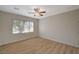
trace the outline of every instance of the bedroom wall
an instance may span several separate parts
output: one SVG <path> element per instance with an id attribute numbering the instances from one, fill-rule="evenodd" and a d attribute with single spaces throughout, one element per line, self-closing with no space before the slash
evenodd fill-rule
<path id="1" fill-rule="evenodd" d="M 0 11 L 0 45 L 2 45 L 13 42 L 26 39 L 38 36 L 38 20 L 33 18 L 23 16 L 9 13 Z M 15 19 L 21 19 L 30 20 L 34 21 L 35 27 L 34 26 L 35 31 L 33 33 L 19 34 L 12 34 L 12 21 Z"/>
<path id="2" fill-rule="evenodd" d="M 70 45 L 77 47 L 79 47 L 79 10 L 75 10 L 73 11 L 67 12 L 60 14 L 52 16 L 46 17 L 48 18 L 40 19 L 39 24 L 39 33 L 40 37 L 41 37 L 52 40 L 62 43 Z"/>

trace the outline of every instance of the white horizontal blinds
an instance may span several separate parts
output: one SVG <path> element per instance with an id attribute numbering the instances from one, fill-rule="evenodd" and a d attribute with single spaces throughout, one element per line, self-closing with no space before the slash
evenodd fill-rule
<path id="1" fill-rule="evenodd" d="M 29 28 L 30 26 L 29 22 L 31 21 L 25 21 L 24 24 L 24 31 L 21 33 L 25 33 L 30 32 L 29 30 L 31 29 Z"/>
<path id="2" fill-rule="evenodd" d="M 20 33 L 20 29 L 21 23 L 23 21 L 14 20 L 13 23 L 13 33 Z"/>
<path id="3" fill-rule="evenodd" d="M 19 26 L 20 24 L 19 28 L 19 32 L 22 33 L 24 31 L 24 27 L 25 23 L 24 21 L 20 20 Z"/>
<path id="4" fill-rule="evenodd" d="M 30 32 L 34 32 L 34 22 L 32 21 L 30 21 L 29 25 L 30 23 Z"/>
<path id="5" fill-rule="evenodd" d="M 24 33 L 33 32 L 34 30 L 34 22 L 27 20 L 14 20 L 13 23 L 13 30 L 12 28 L 13 32 L 11 33 Z"/>

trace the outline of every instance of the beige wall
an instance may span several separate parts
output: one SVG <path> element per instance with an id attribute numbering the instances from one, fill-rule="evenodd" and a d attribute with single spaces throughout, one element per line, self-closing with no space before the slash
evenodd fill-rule
<path id="1" fill-rule="evenodd" d="M 57 41 L 58 42 L 64 43 L 70 45 L 77 47 L 79 47 L 79 10 L 75 10 L 73 11 L 64 13 L 52 16 L 46 17 L 48 18 L 40 19 L 39 24 L 39 32 L 40 36 L 46 38 Z"/>
<path id="2" fill-rule="evenodd" d="M 71 45 L 77 47 L 79 47 L 79 10 L 74 10 L 76 11 L 66 12 L 68 13 L 63 13 L 58 15 L 50 16 L 46 18 L 42 19 L 40 19 L 39 24 L 39 36 L 53 40 L 55 40 L 55 41 Z M 0 45 L 1 45 L 17 41 L 29 38 L 38 36 L 38 20 L 36 19 L 22 16 L 8 13 L 4 12 L 1 12 L 0 10 Z M 12 34 L 11 29 L 12 31 L 12 20 L 14 20 L 15 19 L 23 19 L 27 20 L 28 19 L 33 19 L 31 20 L 35 22 L 35 32 L 34 33 L 22 34 L 14 34 L 16 35 Z"/>
<path id="3" fill-rule="evenodd" d="M 36 19 L 31 18 L 22 16 L 9 13 L 3 12 L 0 11 L 0 45 L 3 45 L 4 44 L 13 42 L 25 39 L 38 36 L 38 20 Z M 14 20 L 15 19 L 21 19 L 30 20 L 34 21 L 35 25 L 35 29 L 34 27 L 35 31 L 33 33 L 19 34 L 12 34 L 11 30 L 12 32 L 12 20 Z"/>

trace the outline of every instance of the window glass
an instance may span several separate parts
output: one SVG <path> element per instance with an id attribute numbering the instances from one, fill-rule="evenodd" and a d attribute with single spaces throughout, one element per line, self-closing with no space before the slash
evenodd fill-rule
<path id="1" fill-rule="evenodd" d="M 24 33 L 33 32 L 34 30 L 34 23 L 31 21 L 19 20 L 14 20 L 13 23 L 12 33 Z"/>

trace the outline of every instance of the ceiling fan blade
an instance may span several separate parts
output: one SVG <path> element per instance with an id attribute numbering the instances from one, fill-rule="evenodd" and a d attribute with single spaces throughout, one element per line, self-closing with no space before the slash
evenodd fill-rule
<path id="1" fill-rule="evenodd" d="M 36 12 L 39 12 L 40 9 L 38 8 L 34 8 L 35 13 Z"/>
<path id="2" fill-rule="evenodd" d="M 46 11 L 39 8 L 34 8 L 34 12 L 27 12 L 30 14 L 34 14 L 34 16 L 43 16 L 43 13 L 46 13 Z"/>
<path id="3" fill-rule="evenodd" d="M 46 13 L 46 11 L 42 11 L 39 13 Z"/>
<path id="4" fill-rule="evenodd" d="M 38 13 L 34 14 L 34 16 L 43 16 L 43 14 L 41 13 Z"/>
<path id="5" fill-rule="evenodd" d="M 43 16 L 43 14 L 41 13 L 38 14 L 41 16 Z"/>

